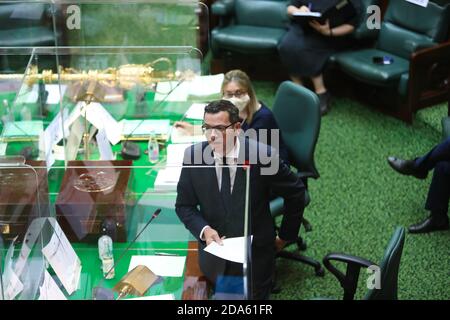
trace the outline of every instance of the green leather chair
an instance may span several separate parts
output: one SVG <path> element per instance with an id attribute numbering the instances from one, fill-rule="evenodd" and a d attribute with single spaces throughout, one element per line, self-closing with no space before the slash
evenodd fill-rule
<path id="1" fill-rule="evenodd" d="M 330 253 L 323 259 L 323 263 L 328 270 L 337 278 L 344 290 L 344 300 L 353 300 L 357 287 L 360 270 L 362 268 L 368 268 L 372 266 L 378 266 L 380 273 L 380 285 L 379 289 L 375 288 L 369 290 L 363 298 L 369 300 L 397 300 L 398 282 L 398 276 L 400 264 L 405 237 L 405 227 L 397 227 L 386 249 L 383 257 L 379 265 L 366 259 L 341 253 Z M 332 261 L 344 262 L 347 266 L 345 274 L 336 268 L 332 263 Z"/>
<path id="2" fill-rule="evenodd" d="M 418 104 L 418 98 L 412 98 L 411 93 L 418 95 L 419 87 L 412 88 L 412 83 L 416 83 L 418 78 L 423 78 L 424 74 L 420 72 L 413 73 L 414 69 L 413 60 L 415 54 L 423 51 L 434 60 L 429 62 L 430 68 L 434 65 L 435 71 L 449 68 L 447 58 L 448 48 L 443 48 L 438 45 L 448 39 L 449 35 L 450 5 L 440 5 L 430 1 L 426 8 L 404 1 L 390 1 L 378 36 L 377 43 L 374 48 L 343 52 L 334 56 L 333 60 L 338 64 L 339 68 L 352 77 L 373 87 L 388 90 L 397 94 L 400 106 L 397 116 L 406 121 L 411 123 L 413 113 L 419 109 L 439 102 L 446 98 L 445 92 L 441 92 L 427 102 Z M 393 63 L 389 65 L 378 65 L 373 62 L 373 58 L 386 56 L 393 57 Z M 442 67 L 436 68 L 436 63 L 441 63 Z M 429 48 L 437 49 L 438 51 L 433 50 L 425 51 Z M 441 82 L 446 80 L 444 76 Z"/>
<path id="3" fill-rule="evenodd" d="M 52 46 L 56 46 L 55 39 L 59 40 L 59 45 L 61 45 L 61 36 L 59 32 L 55 33 L 53 27 L 53 17 L 51 11 L 51 5 L 43 3 L 14 3 L 10 2 L 8 3 L 0 4 L 0 47 L 29 47 Z M 15 56 L 13 60 L 11 56 L 1 55 L 0 68 L 4 72 L 24 71 L 20 69 L 27 65 L 28 56 Z"/>
<path id="4" fill-rule="evenodd" d="M 227 53 L 234 52 L 244 54 L 277 54 L 277 50 L 278 44 L 287 30 L 288 23 L 287 8 L 289 1 L 285 0 L 217 0 L 211 7 L 212 14 L 219 17 L 219 26 L 213 29 L 211 33 L 211 46 L 214 57 L 220 57 Z"/>
<path id="5" fill-rule="evenodd" d="M 273 113 L 281 132 L 284 141 L 288 149 L 291 164 L 297 171 L 297 175 L 301 177 L 306 187 L 309 178 L 317 179 L 320 175 L 315 165 L 314 157 L 314 153 L 320 130 L 321 118 L 319 104 L 319 99 L 315 93 L 290 81 L 282 82 L 277 90 L 273 107 Z M 277 255 L 279 257 L 297 261 L 307 264 L 315 268 L 316 275 L 321 276 L 325 274 L 320 262 L 295 252 L 283 250 Z M 270 202 L 271 215 L 275 218 L 283 213 L 283 202 L 282 198 L 276 198 Z M 298 237 L 297 241 L 290 244 L 297 244 L 298 251 L 307 249 L 301 237 Z M 304 219 L 303 224 L 306 230 L 310 231 L 311 227 L 308 221 Z M 310 198 L 308 190 L 305 201 L 307 206 L 310 202 Z"/>

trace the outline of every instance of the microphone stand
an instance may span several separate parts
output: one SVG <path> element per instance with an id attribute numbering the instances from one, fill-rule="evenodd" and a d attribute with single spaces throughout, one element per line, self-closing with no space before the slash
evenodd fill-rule
<path id="1" fill-rule="evenodd" d="M 153 214 L 151 218 L 136 236 L 130 243 L 113 265 L 104 276 L 104 278 L 107 278 L 108 276 L 115 268 L 121 260 L 126 253 L 128 252 L 131 247 L 145 230 L 154 219 L 160 214 L 162 208 L 158 208 Z M 110 298 L 112 294 L 112 300 L 113 298 L 113 294 L 111 291 Z M 94 288 L 94 292 L 95 294 L 95 289 L 99 287 L 97 286 L 98 287 Z"/>

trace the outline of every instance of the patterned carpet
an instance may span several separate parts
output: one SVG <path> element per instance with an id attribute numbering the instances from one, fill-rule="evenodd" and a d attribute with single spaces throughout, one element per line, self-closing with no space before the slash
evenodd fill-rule
<path id="1" fill-rule="evenodd" d="M 348 99 L 337 98 L 333 100 L 331 112 L 323 118 L 315 158 L 321 177 L 310 182 L 311 204 L 305 211 L 305 215 L 313 225 L 313 232 L 308 233 L 302 232 L 308 244 L 307 255 L 320 260 L 329 252 L 342 252 L 363 257 L 375 262 L 380 262 L 385 249 L 396 226 L 406 226 L 420 221 L 428 215 L 424 205 L 431 176 L 426 181 L 397 175 L 388 165 L 386 159 L 390 155 L 411 158 L 426 152 L 441 139 L 441 118 L 447 114 L 447 106 L 441 105 L 420 111 L 417 115 L 413 125 L 409 126 L 397 120 L 378 113 L 363 105 Z M 450 232 L 446 231 L 423 235 L 407 235 L 399 273 L 399 299 L 450 299 L 449 278 L 450 274 Z M 316 277 L 311 267 L 285 260 L 278 260 L 277 266 L 282 292 L 272 299 L 308 299 L 320 297 L 333 297 L 341 299 L 343 292 L 337 280 L 327 271 L 324 278 Z M 255 81 L 254 85 L 259 99 L 272 106 L 278 83 Z M 366 284 L 369 274 L 362 270 L 356 298 L 362 298 L 366 291 Z"/>

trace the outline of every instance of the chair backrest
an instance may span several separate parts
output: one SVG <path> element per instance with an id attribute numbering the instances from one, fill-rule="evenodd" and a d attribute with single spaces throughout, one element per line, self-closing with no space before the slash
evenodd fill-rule
<path id="1" fill-rule="evenodd" d="M 415 50 L 417 44 L 433 44 L 442 42 L 447 38 L 448 34 L 450 14 L 450 5 L 440 5 L 430 1 L 426 8 L 411 3 L 406 1 L 390 1 L 381 28 L 377 47 L 382 50 L 399 56 L 409 60 L 410 56 Z"/>
<path id="2" fill-rule="evenodd" d="M 357 27 L 353 33 L 353 37 L 359 40 L 372 39 L 376 39 L 378 33 L 378 29 L 369 29 L 367 25 L 368 20 L 370 15 L 366 10 L 371 6 L 379 6 L 381 0 L 361 0 L 361 6 L 359 14 L 359 23 Z"/>
<path id="3" fill-rule="evenodd" d="M 397 227 L 385 251 L 384 256 L 379 266 L 381 274 L 380 289 L 370 289 L 368 293 L 366 294 L 365 299 L 372 300 L 397 300 L 398 278 L 399 269 L 405 237 L 405 231 L 404 227 Z"/>
<path id="4" fill-rule="evenodd" d="M 314 160 L 314 153 L 317 140 L 319 135 L 321 119 L 318 96 L 313 92 L 302 86 L 296 84 L 290 81 L 286 81 L 281 83 L 277 91 L 273 107 L 273 113 L 281 132 L 284 141 L 289 151 L 290 158 L 292 165 L 296 167 L 303 176 L 307 177 L 318 178 L 319 174 L 316 168 Z"/>
<path id="5" fill-rule="evenodd" d="M 287 28 L 288 22 L 287 9 L 288 1 L 284 0 L 235 0 L 235 23 L 237 24 L 264 27 Z"/>

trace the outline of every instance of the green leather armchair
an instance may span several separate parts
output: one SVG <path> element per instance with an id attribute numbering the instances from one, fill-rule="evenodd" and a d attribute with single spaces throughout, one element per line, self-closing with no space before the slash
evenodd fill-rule
<path id="1" fill-rule="evenodd" d="M 43 3 L 10 3 L 0 4 L 0 47 L 27 47 L 56 46 L 55 39 L 61 39 L 60 33 L 54 33 L 53 24 L 53 16 L 51 11 L 52 5 Z M 0 69 L 4 72 L 24 71 L 22 69 L 27 63 L 28 56 L 15 56 L 13 60 L 11 56 L 2 55 L 0 62 Z"/>
<path id="2" fill-rule="evenodd" d="M 341 253 L 330 253 L 322 260 L 325 266 L 338 280 L 344 290 L 343 300 L 353 300 L 357 288 L 358 280 L 361 268 L 371 268 L 378 267 L 371 271 L 380 271 L 378 287 L 375 280 L 374 288 L 369 289 L 364 298 L 367 300 L 397 300 L 398 282 L 398 276 L 400 264 L 405 238 L 405 229 L 402 227 L 397 227 L 386 249 L 380 264 L 377 264 L 366 259 Z M 348 266 L 345 275 L 333 265 L 333 261 L 344 263 Z M 374 273 L 375 279 L 378 276 Z"/>
<path id="3" fill-rule="evenodd" d="M 212 14 L 219 17 L 219 25 L 211 31 L 211 46 L 214 57 L 221 57 L 223 54 L 232 52 L 244 54 L 277 54 L 277 46 L 287 30 L 288 24 L 287 10 L 288 0 L 218 0 L 211 7 Z"/>
<path id="4" fill-rule="evenodd" d="M 441 5 L 431 2 L 424 8 L 405 1 L 390 1 L 374 48 L 342 52 L 333 57 L 339 68 L 352 77 L 371 86 L 377 92 L 373 96 L 378 96 L 390 97 L 383 102 L 394 99 L 395 103 L 387 112 L 411 124 L 414 113 L 419 109 L 442 102 L 447 98 L 446 91 L 449 87 L 448 78 L 450 71 L 450 44 L 449 37 L 450 5 Z M 373 58 L 386 56 L 393 57 L 393 63 L 388 65 L 378 65 L 373 62 Z"/>

